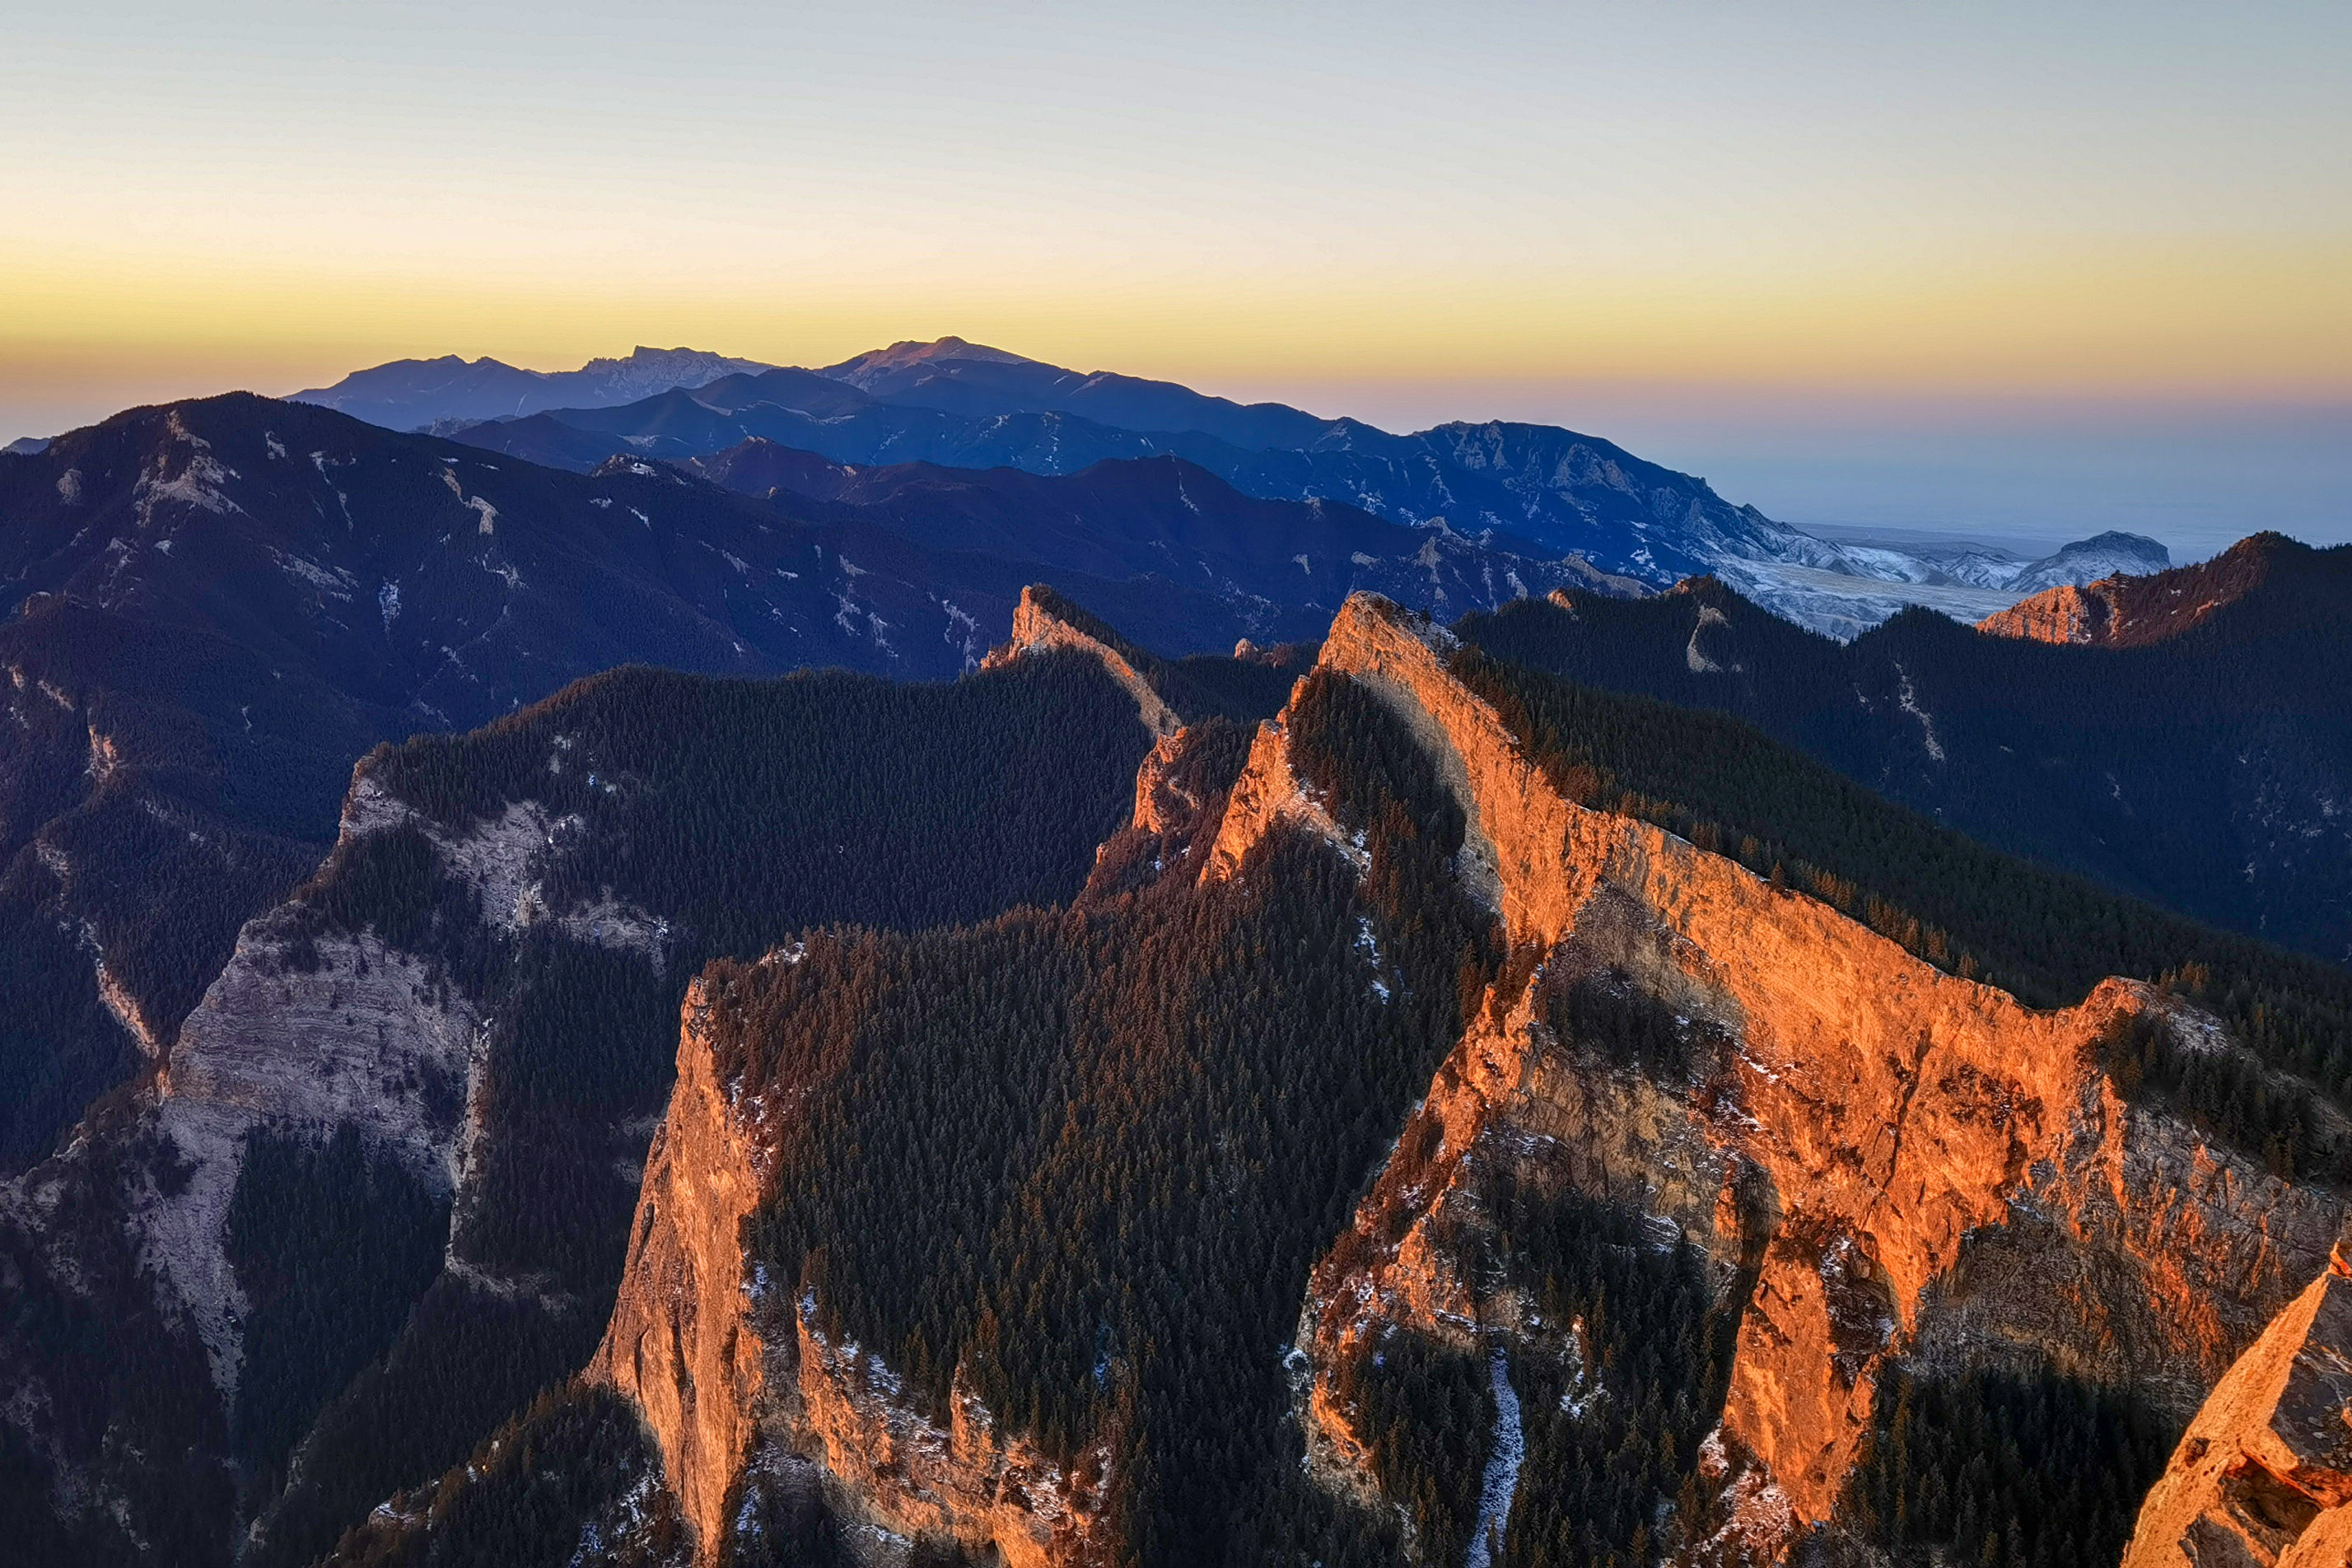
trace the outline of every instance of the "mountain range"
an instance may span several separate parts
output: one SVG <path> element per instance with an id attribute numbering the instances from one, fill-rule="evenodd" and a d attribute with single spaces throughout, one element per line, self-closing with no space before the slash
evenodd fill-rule
<path id="1" fill-rule="evenodd" d="M 1801 631 L 1708 578 L 1637 603 L 1572 592 L 1469 618 L 1458 629 L 1487 651 L 1578 682 L 1732 713 L 1878 792 L 1992 845 L 2083 874 L 2228 928 L 2260 935 L 2339 962 L 2352 962 L 2352 826 L 2343 789 L 2352 775 L 2352 694 L 2328 672 L 2352 665 L 2342 606 L 2352 602 L 2352 546 L 2322 551 L 2264 534 L 2199 565 L 2052 592 L 1988 620 L 1984 636 L 1930 611 L 1910 609 L 1844 645 Z M 2059 606 L 2126 605 L 2097 616 L 2101 637 L 2045 635 Z"/>
<path id="2" fill-rule="evenodd" d="M 757 437 L 853 465 L 919 462 L 1068 474 L 1108 458 L 1178 455 L 1260 499 L 1339 500 L 1407 527 L 1444 522 L 1459 534 L 1503 536 L 1507 551 L 1580 558 L 1600 572 L 1658 586 L 1712 570 L 1776 612 L 1843 637 L 1922 600 L 1975 619 L 2002 606 L 1987 596 L 2168 563 L 2162 545 L 2133 535 L 2107 534 L 2031 562 L 1980 549 L 1968 558 L 1833 543 L 1725 501 L 1704 481 L 1643 461 L 1608 441 L 1550 426 L 1496 421 L 1445 425 L 1404 436 L 1276 404 L 1241 405 L 1167 382 L 1063 369 L 951 337 L 927 343 L 903 342 L 818 370 L 775 370 L 678 382 L 634 400 L 598 396 L 563 406 L 541 402 L 469 426 L 462 397 L 440 397 L 432 361 L 362 371 L 336 387 L 296 396 L 352 408 L 399 405 L 409 424 L 547 465 L 586 469 L 615 455 L 688 458 Z"/>
<path id="3" fill-rule="evenodd" d="M 2111 1561 L 2198 1401 L 2325 1263 L 2352 1173 L 2352 975 L 1978 845 L 1725 714 L 1559 679 L 1469 619 L 1459 637 L 1371 595 L 1348 600 L 1316 652 L 1164 660 L 1049 589 L 1030 591 L 988 669 L 944 686 L 832 674 L 746 681 L 633 669 L 594 678 L 467 736 L 423 736 L 361 763 L 319 873 L 251 923 L 152 1079 L 105 1103 L 0 1205 L 10 1307 L 0 1338 L 13 1387 L 0 1507 L 47 1562 L 848 1563 L 877 1542 L 906 1561 L 1454 1563 L 1490 1536 L 1503 1562 L 1583 1563 L 1654 1551 L 1761 1565 L 1811 1540 L 1845 1551 L 1996 1552 L 2032 1564 Z M 1510 606 L 1494 624 L 1658 603 Z M 2104 649 L 2000 644 L 2081 662 Z"/>
<path id="4" fill-rule="evenodd" d="M 331 408 L 389 429 L 414 430 L 451 423 L 523 416 L 562 405 L 624 403 L 676 387 L 698 385 L 725 375 L 772 368 L 756 362 L 683 348 L 662 350 L 639 346 L 625 357 L 592 359 L 578 371 L 541 372 L 519 368 L 485 356 L 469 362 L 456 356 L 392 362 L 352 374 L 331 386 L 292 394 L 292 399 Z"/>
<path id="5" fill-rule="evenodd" d="M 2185 568 L 2133 536 L 2100 535 L 2050 557 L 1814 541 L 1595 439 L 1542 426 L 1449 426 L 1407 437 L 942 340 L 803 371 L 640 350 L 489 424 L 452 400 L 523 397 L 512 366 L 414 361 L 324 392 L 383 416 L 241 394 L 131 410 L 0 461 L 0 1556 L 58 1564 L 1287 1568 L 1899 1568 L 2222 1561 L 2314 1568 L 2346 1533 L 2352 1154 L 2352 554 L 2265 534 Z M 1773 613 L 1809 594 L 1835 637 Z"/>
<path id="6" fill-rule="evenodd" d="M 1350 590 L 1370 587 L 1447 614 L 1605 578 L 1435 530 L 1406 530 L 1341 505 L 1257 501 L 1172 458 L 1110 463 L 1064 478 L 909 468 L 845 472 L 804 456 L 748 447 L 687 468 L 621 457 L 585 475 L 544 468 L 427 436 L 397 434 L 309 405 L 236 395 L 129 412 L 31 454 L 0 457 L 0 608 L 16 741 L 0 758 L 7 874 L 0 879 L 0 918 L 16 935 L 0 954 L 0 1007 L 23 1022 L 0 1038 L 0 1165 L 34 1158 L 97 1092 L 160 1058 L 248 919 L 280 900 L 326 852 L 352 765 L 372 746 L 421 731 L 471 729 L 594 672 L 634 662 L 741 677 L 834 666 L 909 679 L 951 679 L 1007 636 L 1022 585 L 1048 582 L 1178 655 L 1317 636 Z"/>

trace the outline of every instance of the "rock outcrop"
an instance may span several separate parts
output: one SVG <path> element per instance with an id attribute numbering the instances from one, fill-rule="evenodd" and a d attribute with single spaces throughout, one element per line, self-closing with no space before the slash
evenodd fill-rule
<path id="1" fill-rule="evenodd" d="M 2104 641 L 2110 618 L 2111 600 L 2100 591 L 2104 584 L 2095 584 L 2084 588 L 2066 584 L 2037 594 L 1978 622 L 1978 629 L 1985 634 L 2062 644 L 2090 644 Z"/>
<path id="2" fill-rule="evenodd" d="M 2338 1252 L 2326 1269 L 2271 1323 L 2215 1387 L 2142 1506 L 2123 1568 L 2190 1568 L 2217 1564 L 2265 1568 L 2342 1568 L 2352 1560 L 2352 1268 Z"/>
<path id="3" fill-rule="evenodd" d="M 698 980 L 685 1001 L 673 1100 L 648 1160 L 625 1274 L 610 1326 L 587 1373 L 634 1399 L 657 1443 L 667 1481 L 694 1532 L 697 1562 L 718 1563 L 731 1528 L 730 1507 L 757 1449 L 788 1451 L 823 1463 L 830 1500 L 843 1514 L 895 1540 L 947 1539 L 1019 1568 L 1108 1561 L 1100 1529 L 1110 1473 L 1108 1450 L 1097 1447 L 1068 1472 L 1000 1424 L 959 1380 L 944 1427 L 917 1408 L 879 1356 L 824 1337 L 813 1293 L 788 1301 L 788 1289 L 748 1270 L 740 1234 L 769 1179 L 778 1109 L 740 1098 L 713 1072 L 712 996 Z M 788 950 L 768 962 L 794 962 Z"/>
<path id="4" fill-rule="evenodd" d="M 1155 736 L 1167 737 L 1181 728 L 1181 721 L 1129 660 L 1106 642 L 1055 614 L 1049 597 L 1033 585 L 1023 590 L 1008 642 L 989 654 L 982 668 L 993 668 L 1025 653 L 1040 649 L 1074 648 L 1097 659 L 1107 670 L 1136 700 L 1139 717 Z"/>
<path id="5" fill-rule="evenodd" d="M 1423 740 L 1471 822 L 1463 869 L 1536 964 L 1488 1006 L 1444 1068 L 1374 1191 L 1312 1285 L 1302 1340 L 1324 1377 L 1347 1342 L 1390 1320 L 1452 1337 L 1517 1331 L 1525 1310 L 1504 1283 L 1472 1277 L 1459 1239 L 1477 1228 L 1472 1169 L 1507 1161 L 1538 1181 L 1629 1194 L 1709 1252 L 1747 1293 L 1721 1438 L 1769 1479 L 1751 1490 L 1798 1525 L 1828 1519 L 1872 1416 L 1873 1388 L 1890 1358 L 2044 1354 L 2090 1376 L 2128 1380 L 2184 1414 L 2333 1243 L 2344 1215 L 2336 1194 L 2275 1182 L 2252 1162 L 2121 1100 L 2096 1065 L 2094 1040 L 2119 1015 L 2151 1010 L 2210 1043 L 2214 1027 L 2143 985 L 2108 980 L 2075 1008 L 2036 1013 L 1994 988 L 1942 973 L 1845 915 L 1643 822 L 1580 807 L 1565 797 L 1446 664 L 1447 636 L 1380 602 L 1355 598 L 1338 618 L 1320 661 L 1377 691 Z M 1613 1067 L 1545 1021 L 1544 992 L 1586 977 L 1636 988 L 1669 1006 L 1701 1043 L 1686 1081 Z M 1234 865 L 1266 820 L 1303 811 L 1278 721 L 1262 730 L 1211 867 Z"/>

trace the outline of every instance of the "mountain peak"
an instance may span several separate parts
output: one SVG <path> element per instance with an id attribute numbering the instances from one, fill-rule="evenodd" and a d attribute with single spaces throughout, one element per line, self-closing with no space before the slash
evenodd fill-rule
<path id="1" fill-rule="evenodd" d="M 1980 632 L 2046 641 L 2119 647 L 2160 643 L 2200 626 L 2269 584 L 2282 563 L 2322 561 L 2321 553 L 2275 532 L 2250 536 L 2207 562 L 2140 573 L 2119 570 L 2077 586 L 2063 582 L 1979 623 Z M 2067 549 L 2089 549 L 2111 539 L 2152 545 L 2161 557 L 2163 547 L 2130 535 L 2105 535 Z M 2313 575 L 2321 581 L 2341 581 L 2332 557 Z M 2281 602 L 2270 613 L 2284 612 Z"/>
<path id="2" fill-rule="evenodd" d="M 1024 365 L 1041 363 L 1009 352 L 971 342 L 950 334 L 933 341 L 906 340 L 858 354 L 818 372 L 826 376 L 854 381 L 858 375 L 900 370 L 941 360 L 961 360 Z"/>

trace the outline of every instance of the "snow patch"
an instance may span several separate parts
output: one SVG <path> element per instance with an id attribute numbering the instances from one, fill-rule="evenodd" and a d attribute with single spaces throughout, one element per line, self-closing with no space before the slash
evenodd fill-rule
<path id="1" fill-rule="evenodd" d="M 1493 1447 L 1482 1478 L 1479 1509 L 1465 1562 L 1465 1568 L 1492 1568 L 1492 1543 L 1499 1543 L 1505 1535 L 1518 1474 L 1526 1458 L 1526 1451 L 1519 1401 L 1509 1378 L 1507 1352 L 1496 1344 L 1489 1354 L 1490 1385 L 1496 1409 Z"/>

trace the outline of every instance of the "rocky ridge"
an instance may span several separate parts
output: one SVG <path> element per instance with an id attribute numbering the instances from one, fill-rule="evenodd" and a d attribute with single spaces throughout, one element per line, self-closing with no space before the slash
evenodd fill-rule
<path id="1" fill-rule="evenodd" d="M 2338 1568 L 2352 1558 L 2352 1267 L 2338 1250 L 2326 1269 L 2277 1316 L 2215 1387 L 2143 1504 L 2123 1568 L 2165 1568 L 2208 1563 L 2253 1564 L 2263 1568 Z"/>
<path id="2" fill-rule="evenodd" d="M 747 1279 L 739 1235 L 762 1194 L 778 1121 L 793 1111 L 714 1080 L 709 1018 L 714 1000 L 698 980 L 684 1006 L 677 1089 L 649 1159 L 625 1275 L 610 1328 L 586 1374 L 630 1397 L 645 1417 L 704 1564 L 722 1560 L 756 1451 L 768 1447 L 821 1461 L 834 1505 L 899 1554 L 915 1537 L 946 1537 L 1019 1568 L 1108 1561 L 1098 1529 L 1110 1478 L 1107 1451 L 1095 1451 L 1076 1474 L 1066 1473 L 997 1421 L 978 1396 L 959 1383 L 945 1427 L 916 1409 L 880 1357 L 824 1337 L 812 1296 L 793 1300 L 761 1272 Z M 789 949 L 765 962 L 797 962 Z"/>
<path id="3" fill-rule="evenodd" d="M 2210 561 L 2176 568 L 2138 573 L 2115 572 L 2078 586 L 2061 582 L 1977 623 L 1979 632 L 2057 643 L 2109 647 L 2143 647 L 2167 640 L 2204 624 L 2263 585 L 2283 559 L 2299 566 L 2303 552 L 2278 534 L 2250 536 Z"/>
<path id="4" fill-rule="evenodd" d="M 1182 727 L 1181 721 L 1139 671 L 1117 649 L 1056 614 L 1046 598 L 1033 586 L 1024 588 L 1016 608 L 1009 641 L 988 655 L 982 668 L 993 669 L 1031 652 L 1060 648 L 1073 648 L 1097 659 L 1111 677 L 1136 700 L 1139 718 L 1158 740 L 1171 736 Z"/>
<path id="5" fill-rule="evenodd" d="M 1334 1353 L 1384 1318 L 1457 1339 L 1529 1337 L 1508 1282 L 1477 1277 L 1463 1241 L 1478 1225 L 1466 1171 L 1483 1162 L 1513 1162 L 1539 1182 L 1626 1195 L 1707 1250 L 1745 1304 L 1720 1439 L 1737 1464 L 1753 1463 L 1755 1508 L 1800 1527 L 1829 1520 L 1870 1419 L 1876 1375 L 1895 1357 L 1967 1361 L 2039 1352 L 2094 1376 L 2135 1382 L 2184 1412 L 2333 1241 L 2344 1216 L 2336 1194 L 2285 1185 L 2168 1119 L 2126 1106 L 2095 1065 L 2092 1042 L 2117 1016 L 2147 1010 L 2220 1049 L 2213 1026 L 2141 985 L 2109 980 L 2074 1009 L 2034 1014 L 1995 989 L 1943 973 L 1832 910 L 1651 826 L 1568 802 L 1444 664 L 1445 634 L 1360 598 L 1335 624 L 1321 661 L 1378 691 L 1424 738 L 1473 824 L 1464 865 L 1535 965 L 1498 991 L 1445 1067 L 1306 1305 L 1301 1341 L 1325 1378 Z M 1611 1067 L 1542 1019 L 1546 989 L 1598 975 L 1664 1000 L 1703 1043 L 1689 1082 Z M 1269 724 L 1235 793 L 1216 863 L 1224 864 L 1297 793 L 1277 774 L 1279 730 Z M 1319 1386 L 1312 1413 L 1339 1456 L 1349 1436 Z"/>
<path id="6" fill-rule="evenodd" d="M 1575 805 L 1449 666 L 1449 635 L 1377 599 L 1355 597 L 1333 626 L 1318 664 L 1372 690 L 1412 730 L 1470 821 L 1457 870 L 1500 921 L 1515 954 L 1408 1121 L 1370 1194 L 1310 1280 L 1297 1340 L 1310 1470 L 1349 1497 L 1380 1497 L 1333 1370 L 1382 1326 L 1400 1322 L 1461 1347 L 1572 1362 L 1578 1387 L 1605 1394 L 1605 1372 L 1586 1368 L 1581 1324 L 1545 1322 L 1523 1282 L 1492 1262 L 1477 1176 L 1505 1167 L 1531 1185 L 1638 1205 L 1660 1247 L 1696 1247 L 1738 1326 L 1727 1398 L 1698 1467 L 1714 1497 L 1704 1524 L 1677 1548 L 1689 1562 L 1778 1562 L 1806 1531 L 1830 1526 L 1892 1370 L 2042 1365 L 2138 1392 L 2185 1417 L 2342 1233 L 2341 1195 L 2270 1177 L 2257 1162 L 2121 1097 L 2098 1066 L 2097 1041 L 2118 1020 L 2147 1016 L 2196 1050 L 2238 1050 L 2212 1019 L 2142 984 L 2109 979 L 2074 1007 L 2037 1013 L 1994 988 L 1943 973 L 1854 921 L 1644 822 Z M 1108 1456 L 1055 1468 L 958 1384 L 943 1418 L 914 1409 L 877 1356 L 823 1338 L 813 1301 L 749 1268 L 740 1233 L 761 1195 L 763 1153 L 791 1112 L 719 1082 L 697 989 L 681 1028 L 678 1087 L 643 1187 L 625 1279 L 594 1373 L 643 1411 L 706 1563 L 725 1552 L 735 1502 L 783 1452 L 821 1467 L 827 1500 L 895 1554 L 938 1535 L 1019 1564 L 1093 1563 L 1107 1555 Z M 1258 727 L 1200 876 L 1225 878 L 1277 822 L 1306 827 L 1353 861 L 1363 853 L 1290 762 L 1288 724 L 1279 717 Z M 1580 983 L 1662 1004 L 1683 1031 L 1686 1071 L 1618 1064 L 1559 1024 L 1552 1000 Z M 1198 811 L 1199 791 L 1170 792 L 1188 731 L 1158 726 L 1162 739 L 1139 776 L 1130 834 L 1161 836 Z M 1084 647 L 1150 690 L 1130 663 L 1030 596 L 1021 647 Z"/>

